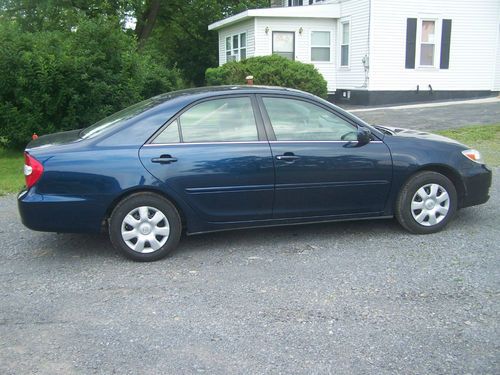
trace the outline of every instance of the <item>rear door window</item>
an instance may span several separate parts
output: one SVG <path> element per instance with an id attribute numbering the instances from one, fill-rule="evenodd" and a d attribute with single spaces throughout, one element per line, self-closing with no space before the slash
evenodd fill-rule
<path id="1" fill-rule="evenodd" d="M 152 143 L 157 144 L 163 144 L 176 143 L 180 142 L 180 138 L 178 128 L 178 120 L 176 120 L 171 123 L 156 137 Z"/>
<path id="2" fill-rule="evenodd" d="M 257 127 L 252 104 L 250 97 L 229 97 L 210 100 L 195 105 L 182 114 L 179 118 L 183 142 L 227 142 L 250 141 L 258 141 L 258 136 Z"/>

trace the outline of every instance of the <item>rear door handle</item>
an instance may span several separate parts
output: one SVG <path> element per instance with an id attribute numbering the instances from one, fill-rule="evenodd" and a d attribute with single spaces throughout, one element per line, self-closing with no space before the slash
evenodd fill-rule
<path id="1" fill-rule="evenodd" d="M 173 157 L 170 155 L 162 155 L 158 158 L 154 158 L 150 160 L 154 163 L 167 164 L 174 162 L 175 162 L 179 159 Z"/>
<path id="2" fill-rule="evenodd" d="M 278 160 L 282 160 L 286 162 L 292 162 L 300 158 L 299 157 L 290 152 L 287 152 L 282 155 L 277 155 L 276 158 Z"/>

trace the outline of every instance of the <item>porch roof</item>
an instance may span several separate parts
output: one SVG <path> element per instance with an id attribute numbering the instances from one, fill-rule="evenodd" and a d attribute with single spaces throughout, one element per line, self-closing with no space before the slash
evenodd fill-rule
<path id="1" fill-rule="evenodd" d="M 339 3 L 334 4 L 319 4 L 307 6 L 283 7 L 270 8 L 254 9 L 250 9 L 232 16 L 213 23 L 208 26 L 208 30 L 217 30 L 230 25 L 250 18 L 259 17 L 272 17 L 295 18 L 339 18 L 341 12 Z"/>

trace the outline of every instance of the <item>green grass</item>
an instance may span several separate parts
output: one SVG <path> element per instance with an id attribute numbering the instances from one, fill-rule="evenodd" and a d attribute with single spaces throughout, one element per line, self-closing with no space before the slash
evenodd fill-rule
<path id="1" fill-rule="evenodd" d="M 0 195 L 19 191 L 23 187 L 24 183 L 23 167 L 24 163 L 23 152 L 19 151 L 6 150 L 0 148 Z"/>
<path id="2" fill-rule="evenodd" d="M 492 167 L 500 167 L 500 124 L 493 124 L 491 125 L 474 125 L 460 128 L 437 131 L 435 133 L 454 139 L 472 148 L 474 148 L 481 152 L 483 159 L 485 160 L 486 164 Z"/>
<path id="3" fill-rule="evenodd" d="M 489 166 L 500 167 L 500 124 L 494 124 L 492 125 L 474 125 L 461 128 L 437 131 L 435 133 L 452 138 L 471 147 L 478 149 Z M 22 151 L 17 151 L 7 150 L 0 148 L 0 195 L 19 191 L 24 184 L 24 178 L 22 169 L 24 163 Z"/>

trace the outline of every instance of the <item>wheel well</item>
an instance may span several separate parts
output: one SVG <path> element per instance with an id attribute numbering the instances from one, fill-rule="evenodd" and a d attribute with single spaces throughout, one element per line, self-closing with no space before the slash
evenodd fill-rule
<path id="1" fill-rule="evenodd" d="M 135 189 L 124 192 L 113 200 L 106 211 L 105 216 L 102 222 L 102 227 L 106 227 L 108 220 L 117 204 L 124 199 L 131 195 L 144 192 L 151 193 L 158 195 L 170 201 L 176 208 L 179 213 L 181 219 L 182 227 L 185 228 L 186 226 L 186 218 L 185 214 L 179 204 L 169 195 L 161 191 L 155 189 L 147 188 L 141 188 L 139 189 Z"/>
<path id="2" fill-rule="evenodd" d="M 440 165 L 427 165 L 416 171 L 413 175 L 418 172 L 426 171 L 430 171 L 439 173 L 443 175 L 449 179 L 454 185 L 457 192 L 458 203 L 458 207 L 462 206 L 463 199 L 465 195 L 465 187 L 463 181 L 458 172 L 451 168 L 446 166 Z"/>

